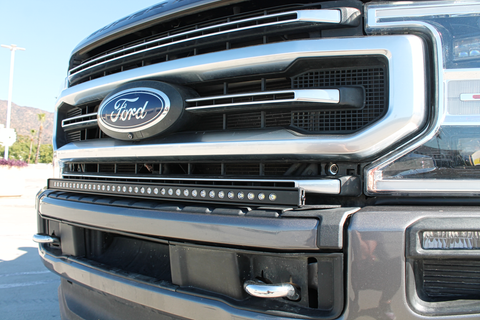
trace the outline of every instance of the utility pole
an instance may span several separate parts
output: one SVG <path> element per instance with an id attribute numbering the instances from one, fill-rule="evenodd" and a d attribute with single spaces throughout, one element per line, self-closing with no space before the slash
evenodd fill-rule
<path id="1" fill-rule="evenodd" d="M 11 106 L 12 94 L 13 82 L 14 60 L 15 56 L 15 52 L 16 50 L 20 50 L 25 51 L 26 49 L 13 44 L 9 46 L 7 45 L 3 45 L 2 43 L 1 47 L 7 48 L 11 51 L 10 72 L 9 84 L 8 103 L 7 110 L 6 129 L 9 130 L 10 128 Z M 8 150 L 9 146 L 5 144 L 5 148 L 4 159 L 8 160 Z"/>

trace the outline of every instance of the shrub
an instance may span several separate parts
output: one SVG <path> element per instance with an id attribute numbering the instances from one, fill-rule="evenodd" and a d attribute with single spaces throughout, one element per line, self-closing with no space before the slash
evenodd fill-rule
<path id="1" fill-rule="evenodd" d="M 26 167 L 27 165 L 27 163 L 25 161 L 12 159 L 7 160 L 5 159 L 0 159 L 0 166 L 18 167 Z"/>

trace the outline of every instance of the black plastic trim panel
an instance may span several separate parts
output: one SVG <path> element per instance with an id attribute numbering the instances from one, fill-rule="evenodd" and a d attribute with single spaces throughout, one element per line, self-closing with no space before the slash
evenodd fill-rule
<path id="1" fill-rule="evenodd" d="M 38 211 L 43 216 L 79 224 L 96 226 L 104 229 L 172 239 L 179 239 L 217 244 L 285 250 L 309 250 L 328 249 L 337 250 L 343 248 L 343 228 L 348 217 L 360 208 L 330 208 L 292 211 L 285 208 L 254 209 L 248 208 L 213 208 L 198 206 L 186 206 L 170 203 L 108 197 L 96 197 L 54 192 L 48 190 L 40 196 Z"/>
<path id="2" fill-rule="evenodd" d="M 317 249 L 317 219 L 282 219 L 254 218 L 235 216 L 222 216 L 194 213 L 184 213 L 180 214 L 171 210 L 133 209 L 125 207 L 93 204 L 54 199 L 46 197 L 40 203 L 39 211 L 44 216 L 77 223 L 133 233 L 144 234 L 166 238 L 235 245 L 281 249 L 286 250 L 312 250 Z"/>

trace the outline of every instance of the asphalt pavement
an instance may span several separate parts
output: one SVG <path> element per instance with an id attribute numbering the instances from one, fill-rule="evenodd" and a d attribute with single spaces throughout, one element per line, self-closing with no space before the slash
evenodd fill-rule
<path id="1" fill-rule="evenodd" d="M 25 189 L 21 197 L 0 197 L 0 256 L 0 319 L 4 320 L 39 319 L 60 319 L 57 290 L 60 283 L 60 278 L 47 270 L 39 258 L 37 245 L 32 241 L 32 237 L 36 230 L 35 195 L 46 184 L 47 178 L 52 175 L 52 167 L 48 165 L 31 165 L 25 169 L 26 180 Z M 0 177 L 0 183 L 5 183 Z"/>

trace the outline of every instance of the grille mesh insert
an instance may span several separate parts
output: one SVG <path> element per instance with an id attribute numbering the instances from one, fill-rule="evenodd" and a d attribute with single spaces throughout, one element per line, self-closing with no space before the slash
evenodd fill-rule
<path id="1" fill-rule="evenodd" d="M 315 132 L 354 132 L 372 123 L 385 114 L 386 110 L 386 103 L 385 70 L 382 68 L 357 68 L 338 70 L 324 70 L 308 72 L 292 79 L 292 88 L 312 88 L 325 87 L 348 86 L 364 86 L 366 96 L 365 107 L 360 110 L 328 111 L 304 112 L 292 112 L 292 126 Z"/>
<path id="2" fill-rule="evenodd" d="M 422 262 L 423 266 L 422 279 L 423 291 L 430 299 L 439 300 L 472 299 L 480 299 L 480 262 L 473 260 L 455 260 L 449 259 L 447 260 L 425 260 Z"/>
<path id="3" fill-rule="evenodd" d="M 310 71 L 291 78 L 291 89 L 334 88 L 345 86 L 362 86 L 365 90 L 365 107 L 359 110 L 297 111 L 260 111 L 244 113 L 232 113 L 209 115 L 202 116 L 197 123 L 196 130 L 219 130 L 223 128 L 227 130 L 234 129 L 256 129 L 274 127 L 289 127 L 303 130 L 309 133 L 339 133 L 346 134 L 358 131 L 372 124 L 378 120 L 386 113 L 388 104 L 387 83 L 387 74 L 385 66 L 369 66 L 363 67 L 334 68 Z"/>

